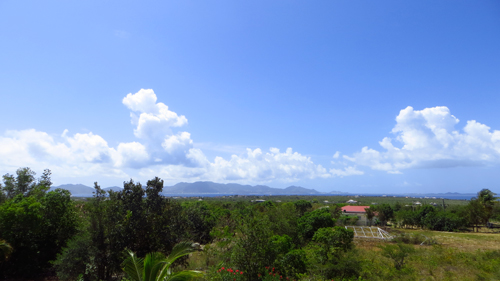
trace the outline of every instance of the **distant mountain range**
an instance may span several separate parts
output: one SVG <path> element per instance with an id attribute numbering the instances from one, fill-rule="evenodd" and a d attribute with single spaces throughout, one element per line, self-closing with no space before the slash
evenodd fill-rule
<path id="1" fill-rule="evenodd" d="M 216 196 L 217 194 L 224 195 L 331 195 L 357 195 L 352 193 L 336 191 L 332 191 L 327 193 L 314 190 L 298 186 L 290 186 L 283 189 L 260 185 L 251 186 L 232 183 L 226 184 L 216 183 L 208 181 L 189 183 L 182 182 L 171 186 L 165 186 L 162 193 L 167 196 Z M 475 193 L 466 193 L 449 192 L 445 193 L 433 193 L 429 194 L 417 193 L 395 194 L 357 194 L 363 196 L 392 196 L 433 197 L 455 199 L 469 199 L 475 196 Z M 80 184 L 66 184 L 52 187 L 51 190 L 58 188 L 69 190 L 74 197 L 93 197 L 94 188 Z M 106 191 L 110 190 L 117 191 L 122 191 L 122 187 L 115 186 L 102 189 Z"/>
<path id="2" fill-rule="evenodd" d="M 290 186 L 284 189 L 274 188 L 263 185 L 256 185 L 256 186 L 236 184 L 233 183 L 225 184 L 216 183 L 208 181 L 203 182 L 185 183 L 179 183 L 173 186 L 164 187 L 163 193 L 170 194 L 227 194 L 250 195 L 254 194 L 265 195 L 298 195 L 323 194 L 313 189 L 309 189 L 297 186 Z"/>
<path id="3" fill-rule="evenodd" d="M 284 189 L 270 187 L 263 185 L 256 185 L 256 186 L 236 184 L 232 183 L 228 184 L 223 184 L 207 181 L 201 182 L 188 183 L 182 182 L 172 186 L 165 186 L 163 189 L 163 194 L 167 195 L 171 194 L 180 195 L 194 195 L 212 194 L 257 195 L 323 195 L 328 194 L 319 192 L 313 189 L 309 189 L 298 186 L 290 186 Z M 80 184 L 66 184 L 63 185 L 52 187 L 51 190 L 58 188 L 65 189 L 71 192 L 72 196 L 79 197 L 93 197 L 94 188 Z M 123 188 L 115 186 L 102 189 L 105 190 L 121 191 Z M 332 194 L 338 194 L 342 192 L 333 191 Z"/>
<path id="4" fill-rule="evenodd" d="M 63 184 L 65 185 L 55 186 L 50 188 L 50 191 L 60 188 L 61 189 L 65 189 L 71 192 L 72 196 L 79 197 L 93 197 L 93 192 L 96 190 L 92 187 L 91 187 L 81 184 Z M 104 188 L 102 189 L 106 191 L 111 190 L 116 191 L 120 191 L 124 188 L 116 187 L 118 186 L 115 186 L 111 187 Z"/>

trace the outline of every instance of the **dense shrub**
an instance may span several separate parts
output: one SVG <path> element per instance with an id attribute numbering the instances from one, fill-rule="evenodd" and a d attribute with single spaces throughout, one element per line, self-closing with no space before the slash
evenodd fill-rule
<path id="1" fill-rule="evenodd" d="M 304 216 L 300 217 L 298 221 L 298 230 L 300 234 L 304 239 L 308 240 L 312 238 L 314 234 L 318 229 L 328 227 L 332 227 L 335 225 L 335 221 L 332 216 L 328 208 L 318 209 L 311 212 L 304 213 Z"/>
<path id="2" fill-rule="evenodd" d="M 467 226 L 467 222 L 466 219 L 456 214 L 448 212 L 444 212 L 434 212 L 430 213 L 425 217 L 424 222 L 425 227 L 432 230 L 443 231 L 453 231 L 458 230 Z"/>
<path id="3" fill-rule="evenodd" d="M 51 268 L 50 261 L 54 260 L 65 244 L 77 232 L 78 221 L 74 204 L 70 197 L 70 193 L 66 190 L 58 189 L 42 195 L 24 197 L 22 193 L 0 205 L 0 236 L 11 244 L 14 250 L 9 260 L 0 264 L 0 275 L 16 277 L 27 277 L 39 276 Z"/>

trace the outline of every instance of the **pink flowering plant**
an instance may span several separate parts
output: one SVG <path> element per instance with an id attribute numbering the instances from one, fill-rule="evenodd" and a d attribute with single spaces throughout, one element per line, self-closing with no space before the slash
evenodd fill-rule
<path id="1" fill-rule="evenodd" d="M 217 280 L 229 281 L 233 281 L 244 280 L 246 279 L 244 272 L 237 269 L 222 266 L 216 271 Z"/>
<path id="2" fill-rule="evenodd" d="M 261 281 L 262 280 L 266 281 L 283 280 L 290 280 L 289 278 L 284 276 L 278 271 L 273 267 L 265 267 L 265 272 L 264 274 L 260 274 L 258 275 Z"/>

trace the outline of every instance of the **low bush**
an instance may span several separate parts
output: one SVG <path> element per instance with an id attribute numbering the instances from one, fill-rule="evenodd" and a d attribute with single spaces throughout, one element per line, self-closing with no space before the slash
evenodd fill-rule
<path id="1" fill-rule="evenodd" d="M 398 243 L 408 244 L 412 244 L 417 245 L 417 244 L 424 245 L 432 245 L 437 244 L 437 242 L 434 238 L 425 236 L 426 235 L 418 234 L 398 233 L 392 241 Z"/>

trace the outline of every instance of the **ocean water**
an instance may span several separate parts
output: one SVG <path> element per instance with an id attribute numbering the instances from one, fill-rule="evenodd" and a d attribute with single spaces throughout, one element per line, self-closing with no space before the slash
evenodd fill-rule
<path id="1" fill-rule="evenodd" d="M 476 194 L 459 194 L 455 193 L 441 194 L 371 194 L 359 193 L 357 194 L 354 193 L 350 194 L 297 194 L 291 195 L 269 194 L 246 194 L 246 196 L 270 196 L 268 195 L 277 196 L 315 196 L 319 197 L 326 196 L 347 196 L 352 197 L 358 195 L 358 196 L 379 197 L 408 197 L 418 199 L 430 200 L 434 199 L 436 200 L 440 199 L 463 200 L 470 200 L 471 198 L 476 196 Z M 214 197 L 233 196 L 237 194 L 227 194 L 215 193 L 209 194 L 205 193 L 189 194 L 185 193 L 181 194 L 176 194 L 162 193 L 162 195 L 169 197 Z M 74 197 L 93 197 L 93 194 L 79 194 Z M 245 196 L 245 193 L 240 195 Z"/>
<path id="2" fill-rule="evenodd" d="M 365 194 L 362 193 L 358 194 L 304 194 L 284 195 L 276 194 L 271 196 L 302 196 L 300 195 L 309 196 L 319 196 L 317 197 L 326 196 L 355 196 L 382 197 L 408 197 L 419 199 L 426 199 L 430 200 L 435 199 L 469 200 L 477 195 L 473 194 Z M 169 194 L 163 193 L 164 196 L 171 197 L 214 197 L 233 196 L 237 194 L 219 194 L 221 193 L 213 194 Z M 268 196 L 271 194 L 254 194 L 248 195 L 248 194 L 246 196 Z M 245 196 L 243 193 L 242 196 Z"/>

